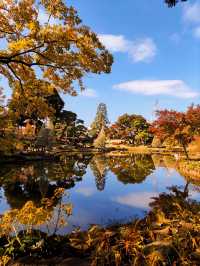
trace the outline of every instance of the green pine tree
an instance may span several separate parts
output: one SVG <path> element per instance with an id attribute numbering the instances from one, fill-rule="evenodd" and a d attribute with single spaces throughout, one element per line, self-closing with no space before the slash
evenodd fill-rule
<path id="1" fill-rule="evenodd" d="M 92 124 L 91 125 L 90 135 L 93 137 L 97 137 L 103 126 L 105 129 L 108 126 L 109 122 L 108 117 L 106 104 L 102 103 L 101 102 L 98 106 L 96 115 L 94 120 Z"/>

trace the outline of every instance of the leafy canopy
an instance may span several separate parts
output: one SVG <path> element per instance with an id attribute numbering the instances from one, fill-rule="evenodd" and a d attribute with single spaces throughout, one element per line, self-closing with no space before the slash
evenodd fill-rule
<path id="1" fill-rule="evenodd" d="M 109 137 L 112 139 L 123 139 L 128 142 L 134 144 L 144 144 L 149 142 L 151 138 L 151 136 L 148 131 L 149 127 L 149 125 L 145 118 L 143 116 L 139 115 L 131 114 L 133 115 L 126 114 L 120 115 L 116 123 L 111 126 L 108 131 Z"/>
<path id="2" fill-rule="evenodd" d="M 187 145 L 191 142 L 194 136 L 194 135 L 198 133 L 200 129 L 200 124 L 199 120 L 200 116 L 200 107 L 199 105 L 195 106 L 193 105 L 188 108 L 186 112 L 180 112 L 172 110 L 160 110 L 156 112 L 157 118 L 153 123 L 151 128 L 151 132 L 154 134 L 162 141 L 166 140 L 168 138 L 178 141 L 178 143 L 182 145 L 184 149 L 185 153 L 188 159 L 188 155 L 186 149 Z"/>
<path id="3" fill-rule="evenodd" d="M 0 42 L 5 45 L 0 50 L 0 76 L 7 78 L 11 87 L 16 88 L 17 94 L 24 95 L 27 97 L 36 95 L 42 97 L 44 95 L 50 94 L 56 89 L 69 93 L 72 95 L 77 95 L 72 82 L 77 81 L 81 89 L 84 89 L 82 77 L 89 72 L 98 74 L 102 73 L 110 73 L 113 60 L 112 56 L 99 41 L 97 35 L 87 27 L 83 25 L 76 11 L 73 7 L 66 6 L 62 0 L 42 0 L 39 2 L 35 0 L 2 0 L 0 3 Z M 45 24 L 42 20 L 41 17 L 47 17 Z"/>

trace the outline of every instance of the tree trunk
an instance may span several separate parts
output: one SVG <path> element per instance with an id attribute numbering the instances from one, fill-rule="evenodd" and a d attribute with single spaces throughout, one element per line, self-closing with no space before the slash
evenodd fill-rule
<path id="1" fill-rule="evenodd" d="M 187 198 L 188 197 L 189 189 L 188 188 L 190 183 L 188 180 L 184 188 L 184 192 L 182 193 L 184 193 L 184 197 Z"/>
<path id="2" fill-rule="evenodd" d="M 189 157 L 186 146 L 183 141 L 182 144 L 186 157 L 187 160 L 189 160 Z"/>

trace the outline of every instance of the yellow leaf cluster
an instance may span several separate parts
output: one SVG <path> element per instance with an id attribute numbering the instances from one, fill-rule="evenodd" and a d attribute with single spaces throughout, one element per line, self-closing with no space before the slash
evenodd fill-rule
<path id="1" fill-rule="evenodd" d="M 8 265 L 8 262 L 12 259 L 10 257 L 6 255 L 7 256 L 0 256 L 0 266 L 4 266 Z"/>
<path id="2" fill-rule="evenodd" d="M 59 91 L 63 91 L 73 95 L 77 95 L 74 86 L 74 81 L 78 82 L 80 89 L 84 89 L 83 80 L 84 75 L 88 73 L 110 73 L 113 60 L 112 56 L 105 48 L 98 39 L 97 35 L 82 23 L 76 11 L 73 7 L 66 6 L 62 0 L 42 0 L 39 2 L 35 0 L 22 0 L 18 1 L 12 0 L 5 0 L 1 3 L 0 16 L 0 41 L 6 43 L 7 47 L 0 48 L 0 73 L 8 80 L 11 88 L 21 87 L 20 96 L 26 98 L 26 92 L 31 83 L 34 84 L 39 81 L 44 84 L 39 86 L 42 95 L 46 93 L 45 87 L 52 87 Z M 41 21 L 39 12 L 42 10 L 49 15 L 49 19 L 45 24 Z M 49 111 L 45 108 L 45 114 Z M 30 107 L 33 104 L 29 102 Z"/>
<path id="3" fill-rule="evenodd" d="M 9 46 L 8 46 L 11 51 L 19 51 L 24 50 L 33 46 L 34 45 L 34 41 L 31 39 L 20 39 L 20 40 L 12 42 L 9 43 Z"/>
<path id="4" fill-rule="evenodd" d="M 66 218 L 72 214 L 72 204 L 65 204 L 61 203 L 61 199 L 64 194 L 64 188 L 58 188 L 54 191 L 54 195 L 50 198 L 46 198 L 42 200 L 42 205 L 39 207 L 36 206 L 33 201 L 27 201 L 21 209 L 13 209 L 6 212 L 0 217 L 0 237 L 5 236 L 16 235 L 17 237 L 19 230 L 26 230 L 29 234 L 33 228 L 39 227 L 42 225 L 48 225 L 52 227 L 55 226 L 56 228 L 59 227 L 66 226 L 67 224 Z M 56 212 L 59 218 L 55 219 Z"/>

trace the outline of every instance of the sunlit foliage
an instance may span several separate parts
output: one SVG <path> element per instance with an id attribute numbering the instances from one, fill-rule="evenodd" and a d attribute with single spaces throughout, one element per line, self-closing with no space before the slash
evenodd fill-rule
<path id="1" fill-rule="evenodd" d="M 41 203 L 41 206 L 37 207 L 32 201 L 27 201 L 21 209 L 13 209 L 6 212 L 0 217 L 0 240 L 2 243 L 7 242 L 3 249 L 0 249 L 0 256 L 10 255 L 14 257 L 22 253 L 28 253 L 31 257 L 31 254 L 38 250 L 45 248 L 44 243 L 44 239 L 41 238 L 41 233 L 38 231 L 38 234 L 34 232 L 40 230 L 41 226 L 45 226 L 47 230 L 49 235 L 54 234 L 55 235 L 60 228 L 67 225 L 67 219 L 72 213 L 72 205 L 69 203 L 62 203 L 62 197 L 64 193 L 64 189 L 59 188 L 55 190 L 54 195 L 50 198 L 44 198 Z M 56 202 L 58 205 L 54 207 Z"/>
<path id="2" fill-rule="evenodd" d="M 26 255 L 33 256 L 38 259 L 41 256 L 50 258 L 55 256 L 61 254 L 65 257 L 82 257 L 84 261 L 89 258 L 92 264 L 96 266 L 107 265 L 115 266 L 132 265 L 145 265 L 149 266 L 166 265 L 192 265 L 197 266 L 199 262 L 200 236 L 200 220 L 199 213 L 200 209 L 199 202 L 188 200 L 188 182 L 183 189 L 176 187 L 171 187 L 170 192 L 161 194 L 156 198 L 153 199 L 151 205 L 152 209 L 148 215 L 143 219 L 137 219 L 126 225 L 114 225 L 108 228 L 103 228 L 97 225 L 92 225 L 87 231 L 83 232 L 78 229 L 73 231 L 70 235 L 64 236 L 53 235 L 49 236 L 41 231 L 31 230 L 17 234 L 14 230 L 14 235 L 8 238 L 8 234 L 12 232 L 13 221 L 8 213 L 3 216 L 4 225 L 7 234 L 6 238 L 0 240 L 4 244 L 1 253 L 5 261 L 9 260 L 9 256 L 14 258 Z M 51 201 L 46 201 L 44 209 L 36 208 L 29 202 L 21 209 L 25 211 L 30 210 L 30 217 L 32 214 L 32 210 L 36 211 L 37 217 L 34 221 L 38 226 L 43 223 L 44 217 L 48 217 L 48 210 L 46 215 L 46 210 L 51 209 Z M 19 214 L 20 221 L 24 224 L 28 225 L 29 220 L 25 219 L 20 209 Z M 71 213 L 71 206 L 70 205 L 63 208 L 68 217 Z M 33 222 L 30 219 L 30 230 Z M 14 220 L 18 215 L 13 216 Z"/>
<path id="3" fill-rule="evenodd" d="M 142 145 L 147 144 L 151 142 L 152 138 L 151 134 L 149 132 L 149 124 L 143 116 L 139 115 L 134 115 L 125 114 L 120 116 L 116 122 L 108 129 L 108 136 L 112 139 L 121 139 L 125 141 L 127 143 L 137 145 Z"/>
<path id="4" fill-rule="evenodd" d="M 187 121 L 185 113 L 172 110 L 159 110 L 161 111 L 157 111 L 156 116 L 157 114 L 157 118 L 153 123 L 151 129 L 152 133 L 156 135 L 162 141 L 166 140 L 168 138 L 172 138 L 173 140 L 177 140 L 179 144 L 183 147 L 187 158 L 188 158 L 188 155 L 186 147 L 190 143 L 192 139 L 193 133 L 189 124 Z"/>
<path id="5" fill-rule="evenodd" d="M 47 95 L 51 95 L 55 90 L 60 90 L 73 95 L 77 95 L 72 82 L 77 81 L 81 89 L 84 89 L 83 81 L 82 79 L 85 74 L 90 72 L 98 74 L 110 72 L 113 59 L 111 55 L 99 41 L 97 35 L 82 23 L 75 9 L 65 5 L 64 1 L 60 0 L 53 1 L 43 0 L 39 2 L 34 0 L 3 0 L 0 4 L 0 41 L 5 44 L 0 51 L 0 74 L 8 79 L 10 87 L 14 88 L 13 95 L 13 100 L 18 101 L 18 109 L 20 110 L 27 101 L 29 106 L 45 107 L 44 99 Z M 46 107 L 43 111 L 46 112 Z"/>

